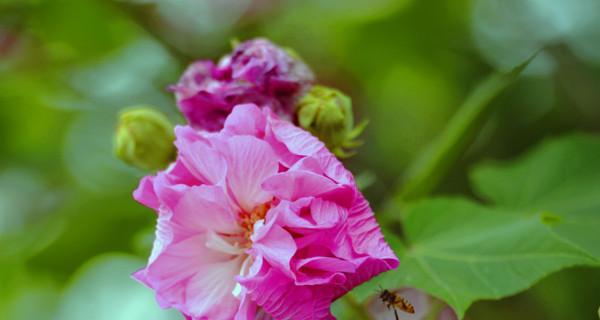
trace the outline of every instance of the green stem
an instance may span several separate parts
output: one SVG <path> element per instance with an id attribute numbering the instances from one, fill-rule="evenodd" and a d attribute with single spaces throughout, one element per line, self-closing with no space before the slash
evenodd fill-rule
<path id="1" fill-rule="evenodd" d="M 494 105 L 490 103 L 506 88 L 515 81 L 525 68 L 537 54 L 537 53 L 508 73 L 495 73 L 487 78 L 473 90 L 442 132 L 434 142 L 426 148 L 423 152 L 409 168 L 401 190 L 397 193 L 401 202 L 411 201 L 424 196 L 433 191 L 452 166 L 472 143 L 488 117 Z"/>

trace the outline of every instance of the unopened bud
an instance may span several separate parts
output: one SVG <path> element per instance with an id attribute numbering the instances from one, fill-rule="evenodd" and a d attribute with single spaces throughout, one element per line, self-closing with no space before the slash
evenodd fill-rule
<path id="1" fill-rule="evenodd" d="M 298 120 L 301 127 L 309 131 L 323 141 L 332 152 L 337 156 L 341 158 L 349 157 L 355 153 L 351 149 L 358 147 L 362 142 L 355 140 L 362 132 L 366 126 L 367 122 L 362 122 L 355 128 L 352 111 L 352 103 L 350 98 L 337 90 L 323 86 L 315 85 L 310 91 L 301 98 L 298 104 L 297 109 Z"/>
<path id="2" fill-rule="evenodd" d="M 142 169 L 150 170 L 163 169 L 175 158 L 175 154 L 173 126 L 165 115 L 149 107 L 141 106 L 127 109 L 121 112 L 115 137 L 114 151 L 116 156 L 127 163 Z"/>

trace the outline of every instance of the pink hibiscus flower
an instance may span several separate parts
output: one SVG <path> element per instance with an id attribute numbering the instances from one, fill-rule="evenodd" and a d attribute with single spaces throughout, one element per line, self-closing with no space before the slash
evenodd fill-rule
<path id="1" fill-rule="evenodd" d="M 191 64 L 184 73 L 178 83 L 171 88 L 175 93 L 178 106 L 191 125 L 195 127 L 211 131 L 215 131 L 221 129 L 226 118 L 236 104 L 253 103 L 259 106 L 271 108 L 277 114 L 285 118 L 291 119 L 297 98 L 310 86 L 314 79 L 312 72 L 302 61 L 293 57 L 285 50 L 264 39 L 254 39 L 239 44 L 231 54 L 223 57 L 217 65 L 210 61 L 198 61 Z"/>
<path id="2" fill-rule="evenodd" d="M 135 273 L 134 277 L 156 291 L 157 300 L 161 306 L 178 308 L 188 319 L 321 319 L 331 318 L 330 303 L 354 287 L 380 273 L 397 267 L 398 260 L 385 241 L 368 203 L 357 189 L 352 175 L 315 137 L 274 115 L 270 110 L 248 104 L 235 107 L 219 132 L 199 132 L 187 126 L 176 127 L 178 158 L 168 169 L 143 179 L 133 196 L 141 203 L 157 211 L 158 223 L 153 251 L 145 268 Z"/>

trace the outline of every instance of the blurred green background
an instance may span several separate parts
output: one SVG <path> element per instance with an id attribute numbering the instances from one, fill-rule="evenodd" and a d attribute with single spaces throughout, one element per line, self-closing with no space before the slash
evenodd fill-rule
<path id="1" fill-rule="evenodd" d="M 410 160 L 440 131 L 471 89 L 493 70 L 508 70 L 540 47 L 546 47 L 517 82 L 496 101 L 495 111 L 474 143 L 443 182 L 437 194 L 470 194 L 466 171 L 475 160 L 512 158 L 544 138 L 567 132 L 597 132 L 600 128 L 600 1 L 594 0 L 306 0 L 302 1 L 234 0 L 0 0 L 0 319 L 180 319 L 178 313 L 158 311 L 151 292 L 129 278 L 129 274 L 144 265 L 153 237 L 154 213 L 132 201 L 131 193 L 144 172 L 128 167 L 114 158 L 111 151 L 117 111 L 126 106 L 143 103 L 155 106 L 180 123 L 173 96 L 165 88 L 176 81 L 184 67 L 194 59 L 217 58 L 230 50 L 230 40 L 264 36 L 279 44 L 294 48 L 312 67 L 321 83 L 339 88 L 352 96 L 358 119 L 368 118 L 371 122 L 364 135 L 365 144 L 347 164 L 358 177 L 370 183 L 364 191 L 376 210 L 387 199 Z M 467 312 L 467 319 L 595 319 L 600 300 L 600 271 L 579 267 L 553 275 L 526 292 L 499 302 L 478 302 Z"/>

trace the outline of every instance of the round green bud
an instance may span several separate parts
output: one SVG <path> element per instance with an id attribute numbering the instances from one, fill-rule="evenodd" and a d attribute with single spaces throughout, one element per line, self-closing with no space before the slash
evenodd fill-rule
<path id="1" fill-rule="evenodd" d="M 165 115 L 151 108 L 143 106 L 124 109 L 120 114 L 115 137 L 114 148 L 115 155 L 120 159 L 129 164 L 142 169 L 151 170 L 162 169 L 175 159 L 176 151 L 173 143 L 175 139 L 173 130 L 173 126 Z"/>
<path id="2" fill-rule="evenodd" d="M 364 129 L 366 122 L 354 128 L 354 123 L 352 111 L 352 103 L 350 98 L 337 90 L 323 86 L 314 85 L 311 90 L 300 99 L 297 108 L 297 113 L 299 125 L 303 128 L 309 131 L 323 141 L 332 152 L 340 157 L 348 157 L 353 153 L 347 150 L 360 145 L 359 141 L 354 140 Z"/>

